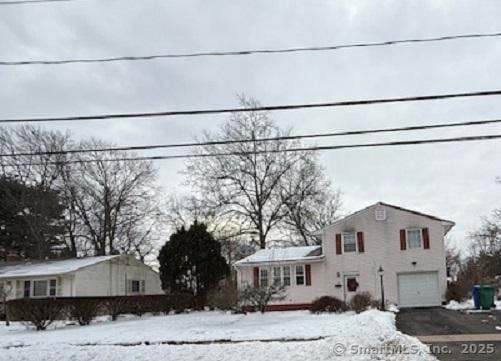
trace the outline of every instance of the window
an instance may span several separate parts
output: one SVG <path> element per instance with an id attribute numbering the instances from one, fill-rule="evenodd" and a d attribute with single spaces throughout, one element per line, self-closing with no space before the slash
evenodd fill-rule
<path id="1" fill-rule="evenodd" d="M 284 266 L 283 269 L 283 285 L 286 286 L 290 286 L 291 284 L 291 279 L 290 266 Z"/>
<path id="2" fill-rule="evenodd" d="M 261 269 L 260 267 L 260 286 L 263 287 L 268 287 L 268 270 L 266 269 Z"/>
<path id="3" fill-rule="evenodd" d="M 305 278 L 304 265 L 298 265 L 295 267 L 296 285 L 304 285 L 305 281 Z"/>
<path id="4" fill-rule="evenodd" d="M 50 296 L 56 296 L 56 281 L 57 280 L 54 279 L 50 280 L 50 284 L 49 293 Z"/>
<path id="5" fill-rule="evenodd" d="M 407 244 L 409 249 L 416 248 L 421 248 L 422 242 L 422 234 L 421 229 L 408 229 L 406 230 L 407 234 Z"/>
<path id="6" fill-rule="evenodd" d="M 24 291 L 23 295 L 25 298 L 29 298 L 30 296 L 31 282 L 29 281 L 24 281 Z"/>
<path id="7" fill-rule="evenodd" d="M 282 282 L 281 275 L 281 267 L 274 267 L 273 270 L 273 286 L 280 286 Z"/>
<path id="8" fill-rule="evenodd" d="M 140 293 L 140 281 L 138 280 L 130 280 L 130 292 L 133 293 Z"/>
<path id="9" fill-rule="evenodd" d="M 141 293 L 143 294 L 147 293 L 145 291 L 145 280 L 141 280 Z"/>
<path id="10" fill-rule="evenodd" d="M 386 209 L 383 207 L 377 207 L 375 210 L 375 217 L 376 221 L 385 221 L 386 219 Z"/>
<path id="11" fill-rule="evenodd" d="M 356 241 L 355 232 L 346 232 L 342 234 L 344 235 L 343 236 L 344 252 L 356 252 Z"/>
<path id="12" fill-rule="evenodd" d="M 47 280 L 36 280 L 34 281 L 33 282 L 33 297 L 43 297 L 47 296 L 48 292 L 47 291 L 48 284 Z"/>

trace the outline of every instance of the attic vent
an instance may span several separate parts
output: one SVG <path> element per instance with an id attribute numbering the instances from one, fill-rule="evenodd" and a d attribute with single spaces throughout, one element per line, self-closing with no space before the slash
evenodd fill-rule
<path id="1" fill-rule="evenodd" d="M 386 219 L 386 209 L 383 207 L 377 207 L 375 210 L 375 217 L 376 221 L 385 221 Z"/>

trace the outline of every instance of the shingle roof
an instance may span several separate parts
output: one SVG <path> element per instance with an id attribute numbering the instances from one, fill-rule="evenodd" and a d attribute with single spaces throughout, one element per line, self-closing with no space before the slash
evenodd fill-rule
<path id="1" fill-rule="evenodd" d="M 279 262 L 284 261 L 291 261 L 306 260 L 318 258 L 321 256 L 321 246 L 304 246 L 300 247 L 292 247 L 278 248 L 262 249 L 251 255 L 235 263 L 238 265 L 242 265 L 254 263 Z"/>
<path id="2" fill-rule="evenodd" d="M 11 278 L 45 276 L 63 274 L 75 271 L 81 268 L 89 266 L 112 259 L 112 258 L 119 257 L 118 255 L 113 255 L 111 256 L 101 256 L 93 257 L 77 258 L 62 260 L 32 261 L 12 263 L 8 262 L 4 263 L 0 263 L 0 279 Z"/>

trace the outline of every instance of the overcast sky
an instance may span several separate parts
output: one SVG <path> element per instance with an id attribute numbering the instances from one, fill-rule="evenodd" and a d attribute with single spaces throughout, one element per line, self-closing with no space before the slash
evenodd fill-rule
<path id="1" fill-rule="evenodd" d="M 0 67 L 0 118 L 77 115 L 99 113 L 152 111 L 237 106 L 237 93 L 244 93 L 266 104 L 300 103 L 501 89 L 501 37 L 310 53 L 181 59 L 98 64 L 47 66 Z M 52 59 L 208 51 L 329 45 L 458 34 L 501 31 L 501 1 L 441 1 L 253 1 L 83 0 L 67 2 L 0 7 L 0 60 Z M 501 186 L 494 181 L 499 174 L 501 141 L 471 142 L 471 143 L 331 151 L 322 152 L 321 161 L 334 185 L 343 191 L 344 212 L 353 211 L 380 200 L 450 219 L 458 223 L 451 235 L 459 247 L 467 247 L 467 236 L 492 209 L 500 206 Z M 294 128 L 297 134 L 494 118 L 501 118 L 501 97 L 280 112 L 272 114 L 280 126 Z M 56 123 L 47 128 L 71 131 L 75 137 L 99 137 L 121 146 L 189 141 L 203 129 L 215 129 L 227 116 L 210 116 Z M 501 134 L 501 126 L 481 126 L 474 128 L 448 129 L 401 134 L 340 138 L 321 141 L 317 144 L 343 144 L 349 142 L 481 134 Z M 187 192 L 181 185 L 183 161 L 157 161 L 165 192 Z M 165 150 L 144 154 L 167 154 Z"/>

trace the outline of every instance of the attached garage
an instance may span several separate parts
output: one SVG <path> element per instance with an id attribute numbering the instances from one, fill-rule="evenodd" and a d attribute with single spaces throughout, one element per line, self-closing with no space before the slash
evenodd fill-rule
<path id="1" fill-rule="evenodd" d="M 418 273 L 404 273 L 398 275 L 398 291 L 399 307 L 424 307 L 441 306 L 441 300 L 438 281 L 438 272 L 420 272 Z"/>

